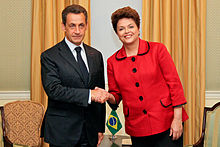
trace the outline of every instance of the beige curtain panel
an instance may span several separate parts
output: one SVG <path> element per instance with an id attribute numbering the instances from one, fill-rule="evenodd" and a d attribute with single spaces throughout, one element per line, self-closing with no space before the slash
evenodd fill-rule
<path id="1" fill-rule="evenodd" d="M 40 56 L 42 52 L 49 48 L 53 46 L 64 38 L 64 33 L 61 28 L 62 19 L 61 14 L 63 9 L 67 6 L 73 4 L 79 4 L 86 8 L 88 12 L 88 27 L 84 41 L 86 44 L 90 44 L 90 0 L 35 0 L 33 1 L 32 2 L 32 25 L 31 58 L 31 100 L 42 103 L 45 107 L 46 109 L 47 105 L 47 97 L 43 89 L 41 82 L 41 75 Z M 45 142 L 42 146 L 48 146 Z"/>
<path id="2" fill-rule="evenodd" d="M 201 131 L 203 111 L 205 103 L 205 50 L 206 42 L 205 38 L 206 20 L 206 0 L 143 0 L 142 15 L 142 38 L 149 41 L 161 42 L 166 45 L 173 59 L 177 69 L 184 88 L 185 96 L 187 99 L 187 103 L 185 107 L 189 116 L 189 118 L 184 125 L 184 144 L 192 144 L 196 142 L 199 138 Z"/>

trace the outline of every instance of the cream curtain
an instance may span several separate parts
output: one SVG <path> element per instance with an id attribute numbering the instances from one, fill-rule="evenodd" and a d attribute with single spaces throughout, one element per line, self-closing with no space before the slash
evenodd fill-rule
<path id="1" fill-rule="evenodd" d="M 199 138 L 201 130 L 202 122 L 203 110 L 205 103 L 205 48 L 206 42 L 205 38 L 206 20 L 206 0 L 143 0 L 142 15 L 142 35 L 143 39 L 150 41 L 162 42 L 168 49 L 174 61 L 180 77 L 183 84 L 185 95 L 187 99 L 187 104 L 185 107 L 187 112 L 189 116 L 189 120 L 185 122 L 184 129 L 184 144 L 191 144 L 196 142 Z"/>
<path id="2" fill-rule="evenodd" d="M 36 0 L 32 1 L 32 28 L 31 61 L 31 100 L 42 103 L 45 107 L 46 109 L 47 105 L 47 97 L 43 89 L 41 82 L 41 73 L 40 58 L 40 54 L 45 50 L 51 47 L 60 41 L 64 38 L 64 33 L 61 28 L 62 17 L 61 16 L 62 10 L 67 6 L 71 4 L 79 4 L 86 8 L 88 12 L 88 27 L 84 41 L 85 43 L 90 44 L 90 0 Z M 44 146 L 48 146 L 46 145 L 44 144 Z"/>

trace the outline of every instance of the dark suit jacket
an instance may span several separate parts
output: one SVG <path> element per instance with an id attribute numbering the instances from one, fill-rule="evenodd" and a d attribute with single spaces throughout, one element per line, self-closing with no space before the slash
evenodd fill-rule
<path id="1" fill-rule="evenodd" d="M 83 124 L 85 124 L 88 137 L 89 141 L 91 145 L 96 145 L 98 138 L 98 132 L 105 132 L 105 104 L 101 104 L 93 102 L 90 104 L 88 104 L 89 93 L 89 89 L 93 89 L 97 86 L 103 88 L 105 87 L 104 76 L 104 72 L 103 59 L 101 53 L 95 49 L 83 43 L 85 49 L 88 62 L 89 72 L 89 80 L 88 85 L 84 83 L 82 75 L 78 65 L 71 51 L 64 40 L 52 47 L 41 54 L 41 70 L 42 82 L 44 89 L 48 96 L 48 105 L 44 120 L 42 127 L 42 136 L 44 137 L 44 141 L 54 145 L 65 146 L 69 144 L 72 146 L 77 143 L 80 138 L 81 133 Z"/>

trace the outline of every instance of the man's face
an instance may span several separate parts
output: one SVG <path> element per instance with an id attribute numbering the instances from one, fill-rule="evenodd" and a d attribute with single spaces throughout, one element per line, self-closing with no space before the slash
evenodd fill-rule
<path id="1" fill-rule="evenodd" d="M 84 38 L 86 29 L 87 29 L 87 25 L 84 14 L 82 13 L 76 14 L 72 13 L 68 13 L 70 14 L 67 14 L 66 22 L 65 26 L 63 23 L 62 26 L 63 30 L 65 31 L 65 35 L 68 40 L 74 44 L 78 46 L 78 44 L 79 46 Z"/>

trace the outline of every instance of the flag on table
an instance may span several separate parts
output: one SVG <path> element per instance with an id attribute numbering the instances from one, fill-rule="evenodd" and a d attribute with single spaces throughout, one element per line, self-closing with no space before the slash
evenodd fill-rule
<path id="1" fill-rule="evenodd" d="M 109 116 L 106 124 L 109 130 L 112 134 L 113 135 L 117 133 L 122 127 L 122 125 L 117 114 L 114 110 L 112 110 Z"/>

